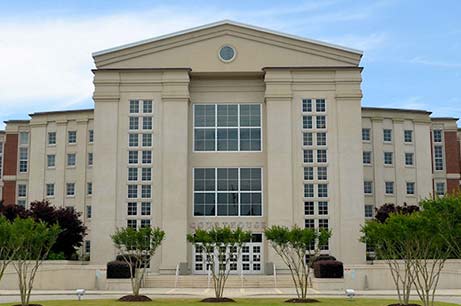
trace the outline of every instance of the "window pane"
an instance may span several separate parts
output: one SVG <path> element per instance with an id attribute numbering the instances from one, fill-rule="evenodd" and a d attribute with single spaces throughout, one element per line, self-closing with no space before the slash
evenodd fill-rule
<path id="1" fill-rule="evenodd" d="M 213 129 L 202 129 L 196 128 L 195 130 L 194 128 L 195 136 L 195 140 L 194 147 L 195 151 L 214 151 L 215 149 L 215 130 Z"/>
<path id="2" fill-rule="evenodd" d="M 238 105 L 217 105 L 217 126 L 222 127 L 237 127 L 238 125 Z"/>
<path id="3" fill-rule="evenodd" d="M 217 132 L 217 150 L 220 151 L 237 151 L 238 149 L 238 130 L 236 129 L 218 129 Z"/>
<path id="4" fill-rule="evenodd" d="M 213 105 L 195 105 L 194 108 L 194 126 L 197 127 L 214 127 L 215 125 L 215 105 L 211 104 Z"/>
<path id="5" fill-rule="evenodd" d="M 240 126 L 243 127 L 260 127 L 261 125 L 260 106 L 259 104 L 251 104 L 249 105 L 245 104 L 241 104 L 240 107 Z"/>
<path id="6" fill-rule="evenodd" d="M 240 131 L 240 151 L 257 151 L 261 150 L 261 132 L 260 128 L 241 128 Z"/>

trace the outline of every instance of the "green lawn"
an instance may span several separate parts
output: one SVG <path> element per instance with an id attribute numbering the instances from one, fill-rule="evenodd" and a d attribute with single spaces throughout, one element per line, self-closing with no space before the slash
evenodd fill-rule
<path id="1" fill-rule="evenodd" d="M 277 305 L 300 305 L 283 303 L 284 299 L 261 299 L 257 298 L 253 299 L 236 299 L 237 303 L 223 303 L 219 304 L 211 303 L 202 303 L 197 299 L 157 299 L 152 302 L 137 303 L 133 302 L 129 303 L 125 302 L 120 302 L 112 300 L 84 300 L 79 302 L 75 300 L 69 301 L 41 301 L 35 302 L 44 306 L 128 306 L 157 306 L 170 305 L 199 306 L 228 305 L 230 306 L 235 305 L 247 306 L 258 305 L 270 306 Z M 385 306 L 392 303 L 396 303 L 396 300 L 366 299 L 357 298 L 350 300 L 342 298 L 331 298 L 329 299 L 319 299 L 320 303 L 310 304 L 304 304 L 306 305 L 335 306 Z M 450 306 L 456 304 L 438 302 L 436 306 Z M 7 304 L 0 304 L 1 305 L 13 305 L 18 303 L 9 303 Z"/>

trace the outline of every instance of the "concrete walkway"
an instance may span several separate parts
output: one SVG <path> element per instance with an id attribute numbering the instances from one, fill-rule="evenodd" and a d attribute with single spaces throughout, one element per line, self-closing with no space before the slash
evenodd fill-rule
<path id="1" fill-rule="evenodd" d="M 224 296 L 235 298 L 282 298 L 295 296 L 295 290 L 290 288 L 244 288 L 240 289 L 227 289 Z M 153 298 L 201 298 L 213 296 L 213 289 L 181 288 L 151 288 L 147 289 L 143 289 L 142 293 Z M 32 300 L 69 300 L 76 299 L 75 290 L 34 290 L 32 294 Z M 131 292 L 125 291 L 102 291 L 88 290 L 83 299 L 115 299 Z M 356 297 L 381 298 L 396 298 L 395 291 L 389 290 L 357 290 Z M 437 300 L 454 303 L 461 304 L 461 289 L 452 290 L 440 289 L 437 294 Z M 317 297 L 345 297 L 344 291 L 326 290 L 319 291 L 310 288 L 310 295 Z M 0 290 L 0 302 L 14 302 L 19 301 L 18 291 L 12 290 Z M 413 299 L 417 300 L 419 298 L 415 295 Z"/>

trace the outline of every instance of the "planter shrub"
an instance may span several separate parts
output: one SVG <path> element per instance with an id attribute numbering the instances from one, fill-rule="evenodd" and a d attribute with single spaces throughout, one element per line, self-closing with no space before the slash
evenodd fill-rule
<path id="1" fill-rule="evenodd" d="M 130 279 L 130 265 L 125 262 L 115 260 L 117 261 L 112 261 L 107 263 L 107 279 Z"/>
<path id="2" fill-rule="evenodd" d="M 314 263 L 314 274 L 316 278 L 343 278 L 344 275 L 343 264 L 342 262 L 334 260 L 319 260 Z"/>

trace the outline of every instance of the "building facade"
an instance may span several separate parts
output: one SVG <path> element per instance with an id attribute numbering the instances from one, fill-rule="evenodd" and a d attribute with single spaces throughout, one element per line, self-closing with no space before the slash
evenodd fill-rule
<path id="1" fill-rule="evenodd" d="M 224 21 L 202 27 L 94 53 L 94 110 L 34 113 L 29 121 L 8 121 L 4 135 L 0 134 L 3 151 L 2 197 L 5 204 L 26 205 L 34 200 L 48 199 L 56 205 L 71 206 L 79 210 L 91 230 L 84 247 L 94 263 L 102 264 L 113 259 L 116 254 L 109 236 L 119 227 L 160 226 L 168 236 L 152 263 L 153 272 L 174 273 L 178 264 L 190 273 L 206 273 L 205 255 L 186 241 L 186 234 L 199 227 L 225 226 L 242 227 L 253 232 L 252 242 L 246 246 L 234 273 L 269 273 L 274 266 L 283 270 L 283 265 L 267 244 L 262 234 L 264 226 L 281 225 L 331 229 L 334 235 L 322 250 L 349 264 L 365 262 L 365 246 L 359 242 L 361 223 L 373 216 L 374 208 L 386 203 L 415 204 L 421 199 L 457 189 L 460 181 L 460 144 L 456 118 L 431 118 L 428 111 L 373 108 L 361 108 L 361 51 L 279 33 L 230 21 Z"/>

